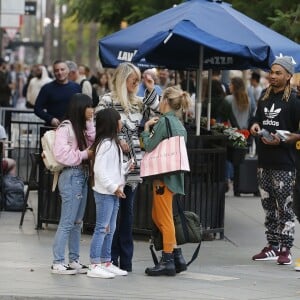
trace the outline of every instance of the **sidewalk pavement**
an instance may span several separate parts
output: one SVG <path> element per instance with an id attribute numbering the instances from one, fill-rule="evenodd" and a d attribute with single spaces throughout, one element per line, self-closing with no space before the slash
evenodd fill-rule
<path id="1" fill-rule="evenodd" d="M 245 195 L 241 197 L 233 197 L 231 192 L 226 195 L 225 212 L 225 240 L 203 241 L 197 260 L 189 267 L 188 271 L 181 273 L 174 277 L 149 277 L 144 274 L 145 267 L 153 265 L 147 241 L 136 240 L 133 264 L 133 272 L 127 276 L 110 279 L 89 278 L 85 275 L 55 275 L 50 273 L 50 267 L 52 260 L 52 244 L 56 228 L 53 224 L 43 230 L 35 231 L 36 221 L 36 207 L 37 197 L 35 192 L 31 192 L 29 202 L 34 208 L 33 212 L 27 211 L 22 229 L 18 227 L 21 213 L 0 211 L 0 235 L 1 263 L 2 271 L 0 275 L 0 299 L 162 299 L 246 300 L 260 300 L 265 299 L 300 300 L 300 272 L 293 271 L 293 265 L 287 266 L 278 266 L 275 261 L 263 262 L 254 262 L 250 258 L 265 246 L 264 228 L 263 223 L 264 216 L 260 203 L 260 199 L 251 195 Z M 82 235 L 81 252 L 81 262 L 88 263 L 91 235 Z M 296 224 L 295 245 L 292 250 L 294 259 L 300 256 L 300 225 Z M 182 246 L 184 255 L 189 260 L 195 248 L 195 243 Z"/>

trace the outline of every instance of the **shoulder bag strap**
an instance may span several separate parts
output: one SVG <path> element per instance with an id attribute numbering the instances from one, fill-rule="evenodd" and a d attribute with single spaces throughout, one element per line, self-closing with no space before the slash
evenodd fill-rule
<path id="1" fill-rule="evenodd" d="M 176 200 L 177 202 L 178 212 L 180 216 L 183 229 L 185 237 L 189 234 L 188 233 L 186 222 L 186 218 L 183 212 L 183 210 L 181 205 L 179 202 L 178 197 Z M 201 245 L 201 241 L 200 241 L 195 250 L 190 261 L 185 264 L 188 266 L 198 257 L 198 256 Z M 158 263 L 158 259 L 156 254 L 154 250 L 154 245 L 152 244 L 150 244 L 149 248 L 151 253 L 154 264 L 157 265 Z"/>
<path id="2" fill-rule="evenodd" d="M 178 198 L 176 198 L 177 207 L 178 213 L 180 217 L 183 230 L 185 238 L 188 240 L 189 235 L 187 226 L 186 222 L 186 218 L 184 214 L 184 211 L 182 207 Z M 190 261 L 187 264 L 188 267 L 197 257 L 198 256 L 201 244 L 201 241 L 200 241 L 195 250 Z"/>
<path id="3" fill-rule="evenodd" d="M 83 87 L 83 85 L 86 80 L 87 82 L 87 79 L 82 79 L 80 83 L 81 90 Z"/>
<path id="4" fill-rule="evenodd" d="M 186 218 L 184 214 L 184 211 L 181 205 L 179 200 L 178 199 L 177 197 L 176 199 L 177 209 L 181 222 L 183 230 L 184 235 L 186 240 L 189 240 L 189 235 L 187 225 Z"/>
<path id="5" fill-rule="evenodd" d="M 173 136 L 170 122 L 168 118 L 169 117 L 165 117 L 165 121 L 167 130 L 168 138 Z"/>

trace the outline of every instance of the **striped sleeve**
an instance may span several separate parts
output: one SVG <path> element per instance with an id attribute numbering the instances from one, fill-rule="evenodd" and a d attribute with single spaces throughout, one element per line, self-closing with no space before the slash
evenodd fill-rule
<path id="1" fill-rule="evenodd" d="M 99 111 L 112 106 L 112 102 L 110 94 L 106 94 L 101 97 L 100 98 L 99 102 L 96 108 L 95 109 L 95 113 L 97 113 Z"/>
<path id="2" fill-rule="evenodd" d="M 154 89 L 150 92 L 147 90 L 146 89 L 145 96 L 143 99 L 143 104 L 149 107 L 154 111 L 158 111 L 159 105 L 159 97 L 155 89 Z"/>

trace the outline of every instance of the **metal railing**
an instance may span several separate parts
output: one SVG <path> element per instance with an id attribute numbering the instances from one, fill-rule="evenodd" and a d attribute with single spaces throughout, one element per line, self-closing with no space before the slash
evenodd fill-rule
<path id="1" fill-rule="evenodd" d="M 34 114 L 33 109 L 19 109 L 2 107 L 0 110 L 0 121 L 2 125 L 5 129 L 7 134 L 7 139 L 11 142 L 10 146 L 6 150 L 5 156 L 13 158 L 16 162 L 17 170 L 17 175 L 21 177 L 26 184 L 28 182 L 31 165 L 30 160 L 30 152 L 39 152 L 40 142 L 39 131 L 40 133 L 40 127 L 44 125 L 44 121 L 39 118 Z"/>

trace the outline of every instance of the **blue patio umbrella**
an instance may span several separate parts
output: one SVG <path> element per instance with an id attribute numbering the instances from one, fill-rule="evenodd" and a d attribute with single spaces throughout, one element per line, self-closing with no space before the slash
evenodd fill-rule
<path id="1" fill-rule="evenodd" d="M 268 69 L 276 56 L 287 55 L 293 57 L 296 71 L 300 71 L 300 45 L 281 35 L 232 8 L 230 4 L 221 1 L 205 0 L 190 0 L 139 22 L 104 38 L 99 41 L 99 57 L 104 67 L 116 67 L 120 62 L 131 61 L 138 65 L 147 67 L 155 65 L 164 66 L 171 69 L 197 69 L 199 74 L 205 69 L 236 69 L 240 70 L 254 68 Z M 201 104 L 200 96 L 202 92 L 201 79 L 197 89 L 198 102 L 196 107 L 197 133 L 200 134 L 200 126 Z"/>
<path id="2" fill-rule="evenodd" d="M 190 0 L 139 22 L 104 38 L 99 41 L 99 54 L 102 64 L 107 67 L 115 67 L 122 61 L 133 61 L 141 66 L 160 65 L 174 69 L 198 69 L 202 62 L 204 69 L 236 69 L 240 70 L 254 67 L 268 69 L 275 57 L 282 54 L 294 57 L 296 71 L 300 71 L 300 45 L 281 35 L 232 8 L 230 4 L 221 1 L 201 0 Z M 203 46 L 203 62 L 199 61 L 199 46 Z"/>

